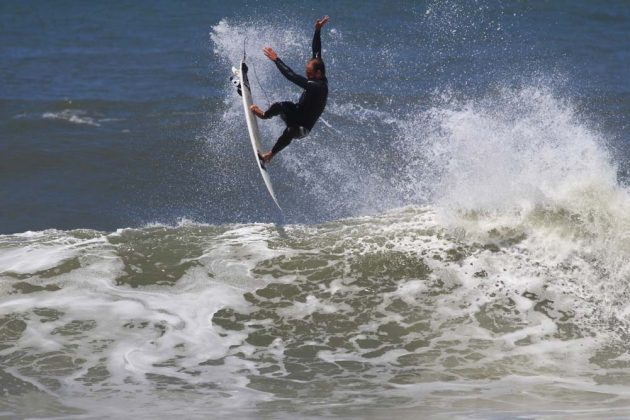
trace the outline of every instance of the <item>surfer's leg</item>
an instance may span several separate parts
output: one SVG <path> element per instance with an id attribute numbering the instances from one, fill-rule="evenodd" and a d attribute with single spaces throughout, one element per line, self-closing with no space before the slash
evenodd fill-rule
<path id="1" fill-rule="evenodd" d="M 250 109 L 258 118 L 263 119 L 268 119 L 278 115 L 282 115 L 286 114 L 287 107 L 285 102 L 276 102 L 271 105 L 266 111 L 262 111 L 262 109 L 256 105 L 251 105 Z"/>
<path id="2" fill-rule="evenodd" d="M 275 155 L 290 144 L 293 139 L 297 139 L 305 137 L 309 132 L 309 130 L 303 127 L 299 126 L 288 126 L 283 132 L 272 149 L 272 153 Z"/>
<path id="3" fill-rule="evenodd" d="M 289 145 L 293 139 L 297 139 L 305 137 L 310 131 L 304 127 L 298 126 L 288 126 L 283 132 L 276 142 L 271 151 L 260 156 L 264 162 L 268 162 L 274 156 Z"/>
<path id="4" fill-rule="evenodd" d="M 295 127 L 287 127 L 280 136 L 277 140 L 271 151 L 270 151 L 259 156 L 265 162 L 269 161 L 278 153 L 290 144 L 292 140 L 295 133 Z"/>
<path id="5" fill-rule="evenodd" d="M 287 127 L 280 136 L 277 140 L 271 151 L 273 155 L 278 153 L 289 145 L 294 137 L 293 136 L 294 132 L 293 127 Z"/>
<path id="6" fill-rule="evenodd" d="M 272 104 L 263 114 L 260 118 L 266 119 L 271 118 L 275 116 L 280 116 L 287 125 L 290 125 L 290 123 L 297 111 L 296 105 L 292 102 L 288 101 L 278 102 Z"/>

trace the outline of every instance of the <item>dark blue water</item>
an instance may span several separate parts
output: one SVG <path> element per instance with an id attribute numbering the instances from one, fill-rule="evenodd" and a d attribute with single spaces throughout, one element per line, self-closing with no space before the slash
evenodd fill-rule
<path id="1" fill-rule="evenodd" d="M 186 218 L 209 223 L 272 221 L 278 218 L 251 161 L 242 116 L 225 116 L 238 100 L 227 87 L 231 57 L 218 51 L 210 35 L 221 20 L 240 30 L 260 34 L 259 39 L 250 40 L 251 54 L 267 93 L 275 99 L 295 99 L 299 93 L 260 55 L 258 45 L 272 45 L 300 72 L 308 54 L 313 20 L 327 13 L 332 19 L 322 37 L 331 87 L 329 107 L 322 117 L 334 128 L 319 124 L 309 139 L 288 148 L 275 162 L 271 172 L 288 222 L 308 223 L 374 212 L 402 205 L 430 202 L 435 178 L 428 178 L 417 194 L 408 194 L 401 170 L 414 162 L 404 161 L 390 145 L 400 134 L 400 122 L 439 103 L 443 96 L 463 101 L 481 99 L 491 101 L 501 90 L 533 86 L 550 91 L 559 102 L 569 103 L 584 125 L 600 133 L 615 160 L 622 183 L 628 176 L 630 91 L 629 62 L 630 7 L 626 1 L 579 1 L 542 2 L 456 1 L 392 2 L 320 2 L 309 5 L 288 1 L 257 2 L 181 1 L 132 2 L 26 1 L 0 4 L 0 233 L 47 229 L 95 228 L 107 230 Z M 280 126 L 271 124 L 265 140 L 270 147 Z M 234 51 L 242 40 L 234 39 Z"/>

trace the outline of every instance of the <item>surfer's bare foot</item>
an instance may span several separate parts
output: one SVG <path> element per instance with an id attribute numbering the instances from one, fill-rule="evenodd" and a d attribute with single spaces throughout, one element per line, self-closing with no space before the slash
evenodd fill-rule
<path id="1" fill-rule="evenodd" d="M 259 158 L 265 163 L 266 163 L 272 160 L 273 154 L 270 150 L 269 152 L 262 154 L 259 153 Z"/>
<path id="2" fill-rule="evenodd" d="M 259 118 L 263 119 L 264 117 L 264 111 L 261 110 L 256 104 L 250 106 L 250 110 Z"/>

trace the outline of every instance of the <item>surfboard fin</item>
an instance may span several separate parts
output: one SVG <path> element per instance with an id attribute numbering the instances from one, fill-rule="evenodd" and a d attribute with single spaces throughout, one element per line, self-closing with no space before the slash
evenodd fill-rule
<path id="1" fill-rule="evenodd" d="M 233 75 L 230 77 L 230 81 L 235 87 L 239 96 L 242 96 L 242 90 L 240 76 L 240 71 L 234 67 L 232 67 L 232 71 Z"/>
<path id="2" fill-rule="evenodd" d="M 242 96 L 242 93 L 241 80 L 234 76 L 230 76 L 230 81 L 235 87 L 239 96 Z"/>

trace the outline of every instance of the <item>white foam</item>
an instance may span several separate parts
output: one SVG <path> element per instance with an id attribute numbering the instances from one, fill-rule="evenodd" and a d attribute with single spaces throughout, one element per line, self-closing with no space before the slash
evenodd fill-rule
<path id="1" fill-rule="evenodd" d="M 87 115 L 87 111 L 79 109 L 67 109 L 57 112 L 45 112 L 42 116 L 42 118 L 47 119 L 67 121 L 67 122 L 80 125 L 87 125 L 95 127 L 100 127 L 100 124 L 92 117 Z"/>
<path id="2" fill-rule="evenodd" d="M 474 235 L 473 222 L 463 232 L 439 225 L 436 211 L 409 207 L 387 214 L 338 222 L 333 226 L 288 226 L 285 233 L 290 237 L 311 238 L 314 244 L 335 248 L 337 257 L 352 261 L 357 254 L 396 252 L 422 259 L 431 271 L 419 273 L 418 278 L 401 278 L 396 289 L 378 296 L 380 303 L 360 314 L 338 296 L 366 293 L 364 288 L 356 286 L 352 272 L 312 290 L 301 299 L 274 309 L 279 320 L 252 318 L 239 330 L 223 329 L 211 320 L 225 306 L 245 317 L 260 309 L 243 295 L 272 281 L 300 285 L 304 280 L 299 273 L 286 272 L 282 277 L 262 275 L 253 270 L 259 264 L 279 257 L 296 258 L 318 254 L 318 247 L 292 247 L 290 241 L 279 240 L 271 225 L 230 225 L 221 234 L 210 229 L 200 256 L 187 259 L 201 264 L 189 268 L 173 287 L 151 286 L 137 288 L 115 285 L 116 277 L 125 271 L 124 263 L 116 254 L 116 246 L 100 238 L 76 250 L 82 267 L 53 277 L 63 289 L 30 297 L 3 299 L 0 305 L 1 312 L 29 313 L 28 327 L 15 345 L 36 355 L 52 351 L 62 352 L 73 345 L 72 356 L 86 361 L 67 376 L 61 396 L 83 395 L 82 402 L 69 397 L 63 400 L 82 407 L 90 400 L 90 413 L 99 408 L 98 398 L 129 405 L 129 412 L 137 410 L 140 403 L 171 410 L 155 384 L 163 379 L 165 387 L 222 410 L 254 408 L 258 402 L 273 399 L 272 395 L 248 389 L 249 376 L 263 378 L 266 367 L 274 366 L 277 378 L 290 374 L 285 352 L 297 345 L 319 345 L 327 336 L 307 336 L 298 344 L 291 335 L 276 338 L 267 348 L 247 343 L 248 335 L 259 328 L 274 329 L 275 323 L 308 322 L 315 313 L 365 318 L 355 331 L 348 331 L 348 342 L 354 347 L 319 351 L 316 357 L 328 363 L 354 362 L 366 369 L 362 379 L 377 387 L 388 384 L 382 396 L 404 395 L 416 402 L 423 383 L 405 385 L 386 382 L 398 374 L 431 375 L 477 372 L 486 366 L 512 372 L 529 371 L 536 379 L 522 384 L 513 375 L 483 382 L 485 395 L 501 398 L 534 388 L 533 382 L 547 384 L 559 381 L 557 372 L 563 370 L 565 383 L 576 382 L 589 371 L 588 361 L 605 335 L 592 338 L 554 339 L 560 324 L 535 308 L 545 292 L 555 303 L 550 310 L 557 311 L 572 305 L 579 296 L 562 297 L 560 282 L 575 276 L 555 267 L 576 257 L 574 252 L 546 254 L 546 250 L 563 250 L 564 236 L 545 236 L 545 230 L 532 225 L 525 240 L 496 252 L 480 249 L 455 261 L 446 261 L 446 251 L 457 246 L 469 246 L 476 241 L 492 239 Z M 361 347 L 360 340 L 379 338 L 380 328 L 392 322 L 407 329 L 420 320 L 430 326 L 428 331 L 412 330 L 405 340 L 424 339 L 428 342 L 415 352 L 425 360 L 420 374 L 400 360 L 414 353 L 401 346 L 384 347 L 379 355 Z M 525 323 L 508 332 L 493 332 L 474 318 L 482 307 L 503 296 L 511 298 Z M 86 387 L 79 379 L 97 365 L 108 371 L 106 380 Z M 466 380 L 433 382 L 431 387 L 449 392 L 466 392 L 470 383 Z M 414 319 L 389 307 L 398 299 L 419 311 L 429 311 L 426 319 Z M 51 334 L 74 321 L 94 321 L 92 328 L 79 334 Z M 42 323 L 31 311 L 35 307 L 56 309 L 60 318 Z M 431 297 L 431 284 L 439 279 L 450 292 Z M 588 280 L 594 275 L 577 259 L 572 262 Z M 219 397 L 203 386 L 211 382 L 225 396 Z M 330 401 L 339 401 L 347 390 L 335 389 Z M 165 228 L 167 237 L 170 229 L 190 230 L 193 225 Z M 486 270 L 487 276 L 479 279 L 471 273 Z M 540 293 L 536 301 L 523 292 Z M 125 232 L 113 233 L 118 244 Z M 132 396 L 138 404 L 132 403 L 124 396 Z M 483 346 L 475 347 L 474 341 L 483 341 Z M 366 316 L 373 311 L 380 316 Z M 208 360 L 221 362 L 204 364 Z"/>
<path id="3" fill-rule="evenodd" d="M 305 302 L 294 302 L 293 306 L 279 309 L 278 314 L 282 316 L 290 316 L 295 318 L 299 318 L 309 316 L 314 313 L 331 314 L 340 311 L 347 311 L 351 309 L 348 305 L 333 305 L 322 303 L 316 296 L 308 295 Z"/>
<path id="4" fill-rule="evenodd" d="M 65 260 L 77 255 L 76 251 L 63 247 L 59 248 L 49 247 L 22 247 L 24 248 L 6 249 L 0 249 L 0 272 L 9 272 L 19 274 L 33 273 L 49 269 L 56 266 Z"/>
<path id="5" fill-rule="evenodd" d="M 89 239 L 78 239 L 55 230 L 49 230 L 40 232 L 26 232 L 21 234 L 0 236 L 0 272 L 6 272 L 18 274 L 30 274 L 53 268 L 72 258 L 79 256 L 82 251 L 103 243 L 104 237 Z"/>

